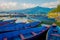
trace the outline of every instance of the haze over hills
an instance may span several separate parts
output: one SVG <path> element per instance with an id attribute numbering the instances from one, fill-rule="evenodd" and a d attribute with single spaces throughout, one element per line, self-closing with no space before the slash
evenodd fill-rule
<path id="1" fill-rule="evenodd" d="M 8 12 L 12 12 L 15 13 L 13 12 L 19 13 L 30 14 L 46 14 L 51 10 L 54 8 L 46 8 L 37 6 L 35 7 L 26 9 L 20 10 L 12 10 Z"/>

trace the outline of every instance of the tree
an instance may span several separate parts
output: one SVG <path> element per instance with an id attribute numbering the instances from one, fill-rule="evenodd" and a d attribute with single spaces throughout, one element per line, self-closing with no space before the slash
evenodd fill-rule
<path id="1" fill-rule="evenodd" d="M 51 18 L 55 18 L 59 15 L 57 14 L 60 13 L 60 5 L 58 5 L 57 8 L 55 8 L 48 13 L 48 17 Z"/>

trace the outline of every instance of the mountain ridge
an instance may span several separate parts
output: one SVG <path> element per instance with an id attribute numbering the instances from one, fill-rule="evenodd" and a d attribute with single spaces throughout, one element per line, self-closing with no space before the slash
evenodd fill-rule
<path id="1" fill-rule="evenodd" d="M 46 14 L 51 10 L 54 8 L 47 8 L 36 6 L 37 7 L 30 8 L 19 10 L 12 10 L 8 12 L 12 12 L 15 13 L 13 12 L 19 13 L 30 14 Z"/>

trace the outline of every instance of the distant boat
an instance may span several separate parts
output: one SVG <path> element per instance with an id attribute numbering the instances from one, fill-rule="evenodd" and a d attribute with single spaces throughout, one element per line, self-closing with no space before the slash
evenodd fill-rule
<path id="1" fill-rule="evenodd" d="M 0 27 L 1 26 L 11 23 L 15 23 L 16 20 L 9 20 L 5 21 L 1 21 L 0 23 Z"/>
<path id="2" fill-rule="evenodd" d="M 0 20 L 1 23 L 3 20 Z"/>

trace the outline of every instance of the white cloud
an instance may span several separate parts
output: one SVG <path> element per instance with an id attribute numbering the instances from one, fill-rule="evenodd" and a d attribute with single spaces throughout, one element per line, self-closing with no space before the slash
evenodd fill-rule
<path id="1" fill-rule="evenodd" d="M 21 5 L 25 8 L 29 8 L 37 6 L 38 5 L 34 4 L 24 3 Z"/>
<path id="2" fill-rule="evenodd" d="M 0 10 L 7 10 L 11 9 L 11 10 L 15 8 L 13 7 L 15 7 L 17 3 L 15 2 L 3 2 L 1 3 L 0 4 Z"/>
<path id="3" fill-rule="evenodd" d="M 36 6 L 35 4 L 26 3 L 22 3 L 12 2 L 0 2 L 0 10 L 4 11 L 5 10 L 11 10 L 22 9 L 30 8 Z"/>
<path id="4" fill-rule="evenodd" d="M 44 7 L 53 8 L 57 7 L 57 6 L 59 3 L 59 1 L 55 1 L 57 2 L 50 2 L 41 4 L 40 6 Z"/>
<path id="5" fill-rule="evenodd" d="M 57 2 L 52 2 L 40 4 L 35 4 L 29 3 L 25 3 L 13 2 L 0 2 L 0 11 L 11 10 L 23 9 L 30 8 L 37 6 L 46 7 L 52 8 L 57 6 L 59 3 L 59 1 L 55 1 Z"/>

